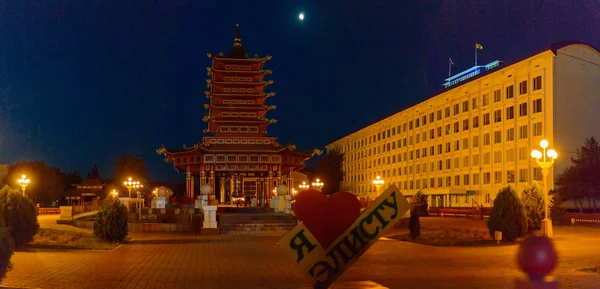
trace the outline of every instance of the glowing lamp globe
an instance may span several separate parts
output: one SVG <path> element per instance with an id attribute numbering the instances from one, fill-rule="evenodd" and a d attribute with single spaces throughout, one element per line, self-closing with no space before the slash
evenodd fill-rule
<path id="1" fill-rule="evenodd" d="M 542 153 L 541 152 L 537 150 L 533 150 L 531 153 L 531 156 L 535 159 L 540 159 L 542 157 Z"/>
<path id="2" fill-rule="evenodd" d="M 288 194 L 288 189 L 286 185 L 284 184 L 282 184 L 277 187 L 277 195 L 279 196 L 283 196 Z"/>
<path id="3" fill-rule="evenodd" d="M 204 195 L 208 195 L 212 194 L 213 189 L 211 185 L 209 184 L 205 184 L 201 186 L 201 194 Z"/>
<path id="4" fill-rule="evenodd" d="M 303 14 L 305 13 L 300 13 L 298 16 L 299 20 L 304 20 L 305 15 Z"/>
<path id="5" fill-rule="evenodd" d="M 531 280 L 540 281 L 554 270 L 557 264 L 557 253 L 552 242 L 549 238 L 541 236 L 534 236 L 526 239 L 523 242 L 520 246 L 518 254 L 518 263 L 520 268 L 529 276 Z"/>
<path id="6" fill-rule="evenodd" d="M 540 146 L 545 149 L 546 148 L 547 148 L 549 144 L 547 140 L 541 140 L 540 142 Z"/>
<path id="7" fill-rule="evenodd" d="M 551 149 L 547 151 L 548 158 L 549 156 L 552 159 L 556 159 L 557 157 L 558 156 L 556 151 L 552 149 Z"/>

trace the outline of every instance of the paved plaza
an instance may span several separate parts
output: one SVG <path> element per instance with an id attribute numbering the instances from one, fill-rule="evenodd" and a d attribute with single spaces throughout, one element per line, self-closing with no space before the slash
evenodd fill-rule
<path id="1" fill-rule="evenodd" d="M 64 251 L 18 252 L 12 257 L 13 268 L 1 283 L 5 286 L 44 288 L 273 288 L 299 288 L 309 285 L 292 263 L 277 245 L 278 237 L 238 236 L 204 236 L 162 233 L 158 234 L 134 234 L 131 242 L 111 251 Z M 384 238 L 376 243 L 339 281 L 357 281 L 370 280 L 390 288 L 513 288 L 514 279 L 521 275 L 515 264 L 517 246 L 506 246 L 465 248 L 433 247 L 401 242 Z M 560 262 L 555 274 L 562 282 L 561 289 L 570 288 L 585 289 L 599 288 L 600 275 L 575 271 L 579 269 L 600 266 L 600 230 L 577 227 L 555 227 L 556 243 L 560 256 Z M 485 227 L 483 221 L 447 218 L 422 218 L 423 226 L 428 227 L 458 226 L 463 227 Z M 41 219 L 42 227 L 52 223 Z"/>

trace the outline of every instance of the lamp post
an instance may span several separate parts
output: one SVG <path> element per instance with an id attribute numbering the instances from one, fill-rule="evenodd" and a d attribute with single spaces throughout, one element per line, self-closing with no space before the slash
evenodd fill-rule
<path id="1" fill-rule="evenodd" d="M 324 185 L 324 183 L 320 181 L 321 180 L 317 178 L 315 182 L 312 182 L 312 187 L 314 187 L 318 189 L 318 190 L 322 190 L 321 189 Z"/>
<path id="2" fill-rule="evenodd" d="M 299 189 L 304 190 L 308 189 L 309 188 L 311 187 L 307 184 L 305 183 L 307 182 L 303 181 L 302 184 L 299 185 Z"/>
<path id="3" fill-rule="evenodd" d="M 380 189 L 384 184 L 385 183 L 384 180 L 382 180 L 380 176 L 376 176 L 376 179 L 372 181 L 373 185 L 375 186 L 377 191 L 377 195 L 379 196 Z"/>
<path id="4" fill-rule="evenodd" d="M 27 186 L 30 182 L 30 181 L 26 176 L 24 173 L 19 180 L 18 178 L 18 183 L 21 187 L 22 188 L 23 196 L 25 196 L 25 191 Z"/>
<path id="5" fill-rule="evenodd" d="M 133 181 L 131 177 L 129 177 L 127 181 L 124 182 L 124 184 L 127 188 L 129 193 L 128 206 L 128 211 L 130 207 L 129 206 L 131 197 L 131 193 L 132 189 L 138 190 L 140 188 L 144 186 L 140 184 L 139 181 Z M 139 205 L 139 190 L 138 193 L 138 198 L 139 216 L 140 214 L 139 218 L 141 221 L 141 208 Z"/>
<path id="6" fill-rule="evenodd" d="M 115 199 L 118 198 L 118 192 L 117 191 L 113 189 L 111 192 L 111 194 Z"/>
<path id="7" fill-rule="evenodd" d="M 552 238 L 552 223 L 548 215 L 548 201 L 547 178 L 549 168 L 553 165 L 554 161 L 558 156 L 557 152 L 552 149 L 546 150 L 549 144 L 547 140 L 543 140 L 539 143 L 541 148 L 542 146 L 543 152 L 536 150 L 531 151 L 531 155 L 536 161 L 542 170 L 543 179 L 544 185 L 544 192 L 543 190 L 544 197 L 545 217 L 542 221 L 542 229 L 544 237 Z"/>

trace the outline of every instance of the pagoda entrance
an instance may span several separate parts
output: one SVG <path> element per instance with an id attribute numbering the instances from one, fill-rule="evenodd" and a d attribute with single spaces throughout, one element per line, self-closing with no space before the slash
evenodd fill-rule
<path id="1" fill-rule="evenodd" d="M 231 173 L 218 173 L 215 182 L 215 194 L 217 199 L 221 205 L 236 205 L 236 201 L 238 206 L 259 207 L 269 207 L 269 199 L 272 195 L 267 192 L 268 187 L 267 178 L 261 173 Z M 274 183 L 272 187 L 276 187 Z"/>

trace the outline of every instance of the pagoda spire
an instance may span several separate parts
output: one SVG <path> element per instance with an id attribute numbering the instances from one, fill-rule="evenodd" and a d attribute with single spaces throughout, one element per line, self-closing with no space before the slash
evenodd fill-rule
<path id="1" fill-rule="evenodd" d="M 245 49 L 242 45 L 240 36 L 239 31 L 239 24 L 236 24 L 236 34 L 234 40 L 234 44 L 230 51 L 228 55 L 229 58 L 246 59 L 248 58 L 248 56 L 245 50 Z"/>

